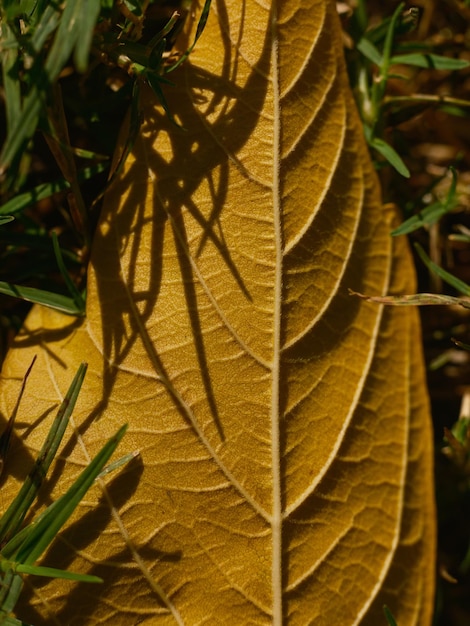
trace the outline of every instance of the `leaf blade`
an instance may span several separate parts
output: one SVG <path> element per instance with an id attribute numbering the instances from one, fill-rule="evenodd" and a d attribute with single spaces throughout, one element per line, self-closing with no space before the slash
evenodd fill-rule
<path id="1" fill-rule="evenodd" d="M 404 241 L 394 250 L 389 234 L 393 217 L 381 213 L 379 194 L 344 73 L 338 24 L 332 5 L 304 3 L 301 18 L 306 37 L 299 37 L 299 14 L 293 21 L 290 2 L 274 4 L 268 9 L 256 3 L 226 2 L 213 10 L 191 64 L 174 71 L 175 86 L 166 95 L 169 106 L 188 133 L 171 124 L 149 91 L 144 91 L 145 123 L 121 174 L 107 197 L 90 270 L 86 322 L 70 335 L 56 337 L 63 317 L 34 310 L 23 336 L 38 334 L 55 357 L 40 353 L 48 365 L 50 397 L 62 387 L 60 363 L 73 363 L 83 350 L 92 365 L 77 421 L 85 426 L 90 412 L 104 412 L 92 429 L 81 427 L 81 448 L 67 451 L 66 483 L 102 437 L 125 417 L 130 424 L 130 445 L 141 452 L 143 465 L 104 490 L 98 513 L 86 521 L 106 529 L 109 550 L 77 522 L 66 537 L 73 546 L 75 530 L 84 540 L 70 558 L 74 568 L 105 577 L 122 558 L 132 566 L 119 575 L 131 598 L 139 597 L 139 619 L 151 624 L 215 622 L 298 625 L 307 619 L 322 624 L 383 621 L 384 597 L 401 624 L 429 623 L 432 588 L 428 562 L 419 558 L 422 535 L 431 554 L 433 545 L 430 436 L 421 370 L 412 340 L 417 318 L 412 310 L 392 312 L 365 302 L 351 305 L 347 286 L 366 293 L 411 292 L 415 286 Z M 67 622 L 74 609 L 61 592 L 47 598 L 59 618 Z M 397 574 L 405 562 L 412 573 L 404 602 L 395 610 L 402 586 Z M 119 584 L 102 590 L 105 606 L 125 603 Z M 92 620 L 97 601 L 89 590 L 81 606 L 86 619 Z M 412 452 L 413 476 L 421 476 L 415 502 L 408 460 Z M 409 536 L 409 527 L 417 530 L 418 539 Z M 103 615 L 110 625 L 115 615 Z"/>

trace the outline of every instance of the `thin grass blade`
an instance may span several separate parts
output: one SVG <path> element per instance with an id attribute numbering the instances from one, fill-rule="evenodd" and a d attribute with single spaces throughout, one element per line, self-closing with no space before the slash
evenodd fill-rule
<path id="1" fill-rule="evenodd" d="M 408 65 L 423 68 L 429 68 L 437 70 L 447 70 L 452 71 L 467 68 L 470 64 L 467 60 L 451 58 L 431 53 L 427 54 L 417 53 L 406 54 L 393 56 L 390 60 L 390 65 L 399 64 Z"/>
<path id="2" fill-rule="evenodd" d="M 376 65 L 380 66 L 382 62 L 382 56 L 378 49 L 374 45 L 367 37 L 363 37 L 357 44 L 357 48 L 361 53 L 365 57 L 370 61 Z"/>
<path id="3" fill-rule="evenodd" d="M 21 211 L 31 205 L 62 191 L 70 188 L 70 184 L 63 178 L 49 183 L 44 183 L 14 197 L 10 200 L 0 207 L 0 215 L 13 215 Z M 78 173 L 78 181 L 83 182 L 89 180 L 95 176 L 106 171 L 109 167 L 109 163 L 100 163 L 93 166 L 81 169 Z"/>
<path id="4" fill-rule="evenodd" d="M 390 59 L 392 55 L 392 50 L 394 38 L 396 33 L 396 29 L 403 11 L 404 3 L 402 2 L 396 8 L 390 20 L 386 34 L 384 44 L 382 56 L 382 61 L 379 67 L 380 71 L 378 79 L 373 83 L 372 90 L 373 95 L 372 99 L 375 105 L 375 110 L 379 111 L 379 106 L 383 99 L 388 78 L 390 63 Z"/>
<path id="5" fill-rule="evenodd" d="M 384 605 L 383 609 L 385 616 L 387 620 L 388 626 L 397 626 L 397 623 L 392 614 L 389 608 L 385 605 Z"/>
<path id="6" fill-rule="evenodd" d="M 396 169 L 398 173 L 407 178 L 411 177 L 410 176 L 410 172 L 405 164 L 394 148 L 382 139 L 377 137 L 375 137 L 370 141 L 369 145 L 382 155 L 387 161 L 391 165 Z"/>
<path id="7" fill-rule="evenodd" d="M 466 296 L 470 298 L 470 286 L 463 281 L 459 279 L 440 267 L 430 259 L 419 244 L 415 243 L 414 246 L 423 263 L 427 266 L 429 270 L 433 272 L 447 283 Z"/>
<path id="8" fill-rule="evenodd" d="M 54 3 L 48 3 L 48 4 L 43 13 L 40 20 L 37 20 L 37 24 L 32 35 L 30 44 L 33 50 L 37 53 L 41 51 L 49 37 L 56 29 L 60 19 L 61 14 L 57 7 L 59 6 Z"/>
<path id="9" fill-rule="evenodd" d="M 33 575 L 51 578 L 57 578 L 82 582 L 93 583 L 102 583 L 104 579 L 93 575 L 82 574 L 54 568 L 38 566 L 34 566 L 19 564 L 12 562 L 7 562 L 6 566 L 9 566 L 17 573 Z"/>
<path id="10" fill-rule="evenodd" d="M 420 12 L 417 7 L 411 7 L 411 8 L 401 13 L 397 22 L 394 28 L 394 34 L 400 36 L 412 32 L 416 27 L 419 21 Z M 378 44 L 384 41 L 385 38 L 390 27 L 390 23 L 394 16 L 383 19 L 377 26 L 376 26 L 367 31 L 367 36 L 373 43 Z"/>
<path id="11" fill-rule="evenodd" d="M 164 72 L 167 73 L 174 71 L 178 67 L 186 60 L 191 53 L 205 28 L 209 14 L 211 4 L 211 0 L 206 0 L 198 23 L 194 40 L 192 44 L 184 54 L 172 65 L 168 67 Z"/>
<path id="12" fill-rule="evenodd" d="M 12 31 L 6 21 L 2 21 L 2 65 L 3 87 L 7 128 L 13 126 L 17 123 L 21 110 L 21 92 L 20 81 L 18 80 L 19 64 L 19 60 L 18 45 L 15 39 Z"/>
<path id="13" fill-rule="evenodd" d="M 75 305 L 78 310 L 80 310 L 82 315 L 84 315 L 86 303 L 85 299 L 72 280 L 65 265 L 64 261 L 58 241 L 56 233 L 52 231 L 52 240 L 54 252 L 58 267 Z"/>
<path id="14" fill-rule="evenodd" d="M 74 55 L 74 59 L 76 67 L 79 72 L 85 72 L 88 64 L 88 60 L 95 26 L 98 18 L 101 6 L 100 0 L 83 0 L 83 6 L 78 16 L 78 20 L 76 27 L 80 35 L 77 40 Z"/>
<path id="15" fill-rule="evenodd" d="M 6 621 L 11 618 L 11 614 L 17 602 L 22 589 L 23 583 L 22 576 L 10 570 L 5 573 L 5 575 L 0 580 L 0 626 L 10 622 Z"/>
<path id="16" fill-rule="evenodd" d="M 32 303 L 40 304 L 73 316 L 84 316 L 84 309 L 77 307 L 73 299 L 67 296 L 36 288 L 11 284 L 0 280 L 0 293 L 19 298 Z"/>
<path id="17" fill-rule="evenodd" d="M 437 222 L 443 216 L 454 209 L 459 201 L 456 193 L 457 183 L 457 173 L 454 167 L 449 167 L 452 178 L 451 184 L 444 200 L 433 203 L 421 211 L 417 214 L 406 220 L 397 228 L 391 232 L 392 237 L 410 233 L 424 226 L 429 226 Z"/>

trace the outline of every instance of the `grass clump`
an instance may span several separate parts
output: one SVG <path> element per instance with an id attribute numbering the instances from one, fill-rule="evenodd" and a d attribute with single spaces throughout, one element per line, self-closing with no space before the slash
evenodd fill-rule
<path id="1" fill-rule="evenodd" d="M 88 583 L 96 583 L 103 582 L 99 577 L 60 570 L 54 568 L 35 565 L 36 561 L 41 557 L 55 538 L 58 532 L 70 517 L 85 494 L 95 481 L 110 471 L 105 466 L 125 433 L 126 426 L 122 427 L 103 447 L 64 495 L 50 505 L 39 515 L 25 526 L 23 523 L 46 477 L 51 464 L 55 458 L 75 405 L 86 371 L 86 364 L 81 364 L 59 409 L 41 449 L 31 470 L 15 498 L 0 518 L 0 624 L 20 626 L 23 622 L 13 617 L 13 611 L 20 595 L 23 585 L 22 575 L 26 574 L 52 578 L 61 578 Z M 15 407 L 9 419 L 8 425 L 0 437 L 0 472 L 7 462 L 11 434 L 17 412 L 30 370 L 34 364 L 34 360 L 26 375 Z M 127 457 L 112 465 L 113 469 L 128 461 Z"/>
<path id="2" fill-rule="evenodd" d="M 0 50 L 2 101 L 0 112 L 4 121 L 3 143 L 0 154 L 0 293 L 2 312 L 0 316 L 0 362 L 6 352 L 10 336 L 19 328 L 28 308 L 15 302 L 39 303 L 71 315 L 83 316 L 86 304 L 85 283 L 91 244 L 103 194 L 112 180 L 110 165 L 121 121 L 127 109 L 131 109 L 129 132 L 116 172 L 122 165 L 140 128 L 140 87 L 146 82 L 154 91 L 171 119 L 163 91 L 173 85 L 168 77 L 189 55 L 205 27 L 211 0 L 204 1 L 190 48 L 180 46 L 179 39 L 186 40 L 185 21 L 194 7 L 191 0 L 150 0 L 144 3 L 113 0 L 68 0 L 62 4 L 43 0 L 5 0 L 0 6 Z M 51 464 L 57 453 L 85 377 L 86 365 L 80 366 L 33 466 L 16 497 L 0 519 L 0 624 L 20 625 L 13 612 L 23 585 L 23 575 L 34 575 L 92 583 L 102 582 L 96 577 L 36 565 L 92 484 L 131 459 L 133 454 L 105 466 L 125 433 L 125 425 L 107 442 L 67 492 L 25 525 Z M 26 387 L 27 373 L 17 404 L 0 438 L 0 473 L 8 464 L 11 436 L 18 407 Z"/>
<path id="3" fill-rule="evenodd" d="M 139 130 L 141 85 L 146 82 L 157 95 L 168 114 L 163 85 L 172 88 L 168 75 L 186 59 L 202 32 L 208 15 L 210 0 L 206 0 L 200 14 L 194 40 L 188 49 L 182 49 L 178 42 L 193 3 L 188 1 L 127 3 L 111 0 L 69 0 L 62 4 L 33 0 L 9 0 L 0 7 L 0 44 L 4 101 L 5 136 L 0 156 L 0 261 L 0 293 L 48 306 L 73 315 L 83 315 L 85 310 L 85 279 L 94 227 L 97 221 L 100 201 L 110 180 L 110 163 L 122 117 L 129 106 L 131 111 L 130 131 L 121 159 L 122 164 Z"/>

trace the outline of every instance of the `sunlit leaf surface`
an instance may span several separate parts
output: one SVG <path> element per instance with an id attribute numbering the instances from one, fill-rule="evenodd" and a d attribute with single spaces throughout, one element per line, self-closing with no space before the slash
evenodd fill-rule
<path id="1" fill-rule="evenodd" d="M 430 433 L 415 309 L 387 308 L 349 295 L 348 289 L 370 295 L 414 293 L 412 265 L 403 241 L 390 238 L 393 216 L 383 212 L 343 67 L 342 45 L 333 3 L 316 0 L 253 1 L 214 1 L 207 27 L 189 63 L 172 74 L 176 86 L 166 89 L 169 108 L 185 131 L 170 122 L 149 91 L 144 97 L 145 126 L 122 176 L 107 197 L 90 267 L 87 320 L 74 322 L 58 313 L 35 308 L 5 363 L 2 402 L 4 415 L 14 402 L 22 374 L 33 353 L 39 354 L 17 425 L 9 467 L 13 479 L 1 490 L 3 500 L 25 474 L 31 449 L 40 446 L 52 406 L 59 402 L 81 360 L 90 364 L 75 419 L 77 431 L 65 447 L 52 479 L 54 492 L 61 494 L 106 438 L 126 421 L 130 427 L 120 447 L 121 454 L 138 449 L 142 459 L 88 495 L 73 523 L 49 551 L 45 564 L 95 574 L 106 580 L 102 586 L 32 580 L 24 595 L 20 615 L 37 626 L 42 624 L 321 625 L 382 625 L 385 603 L 401 626 L 430 624 L 433 592 L 434 542 Z"/>

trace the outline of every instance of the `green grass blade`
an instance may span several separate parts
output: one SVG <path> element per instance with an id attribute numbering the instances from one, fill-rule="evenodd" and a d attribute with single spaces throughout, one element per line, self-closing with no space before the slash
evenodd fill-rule
<path id="1" fill-rule="evenodd" d="M 430 68 L 438 70 L 457 70 L 469 67 L 470 63 L 468 61 L 461 59 L 455 59 L 431 53 L 429 54 L 416 53 L 412 54 L 406 54 L 394 56 L 390 59 L 390 64 L 401 64 L 414 66 L 422 68 Z"/>
<path id="2" fill-rule="evenodd" d="M 20 575 L 9 570 L 0 581 L 0 626 L 9 623 L 8 621 L 11 617 L 11 613 L 15 606 L 19 597 L 23 585 L 23 581 Z"/>
<path id="3" fill-rule="evenodd" d="M 36 25 L 42 17 L 46 9 L 50 5 L 50 0 L 24 0 L 21 3 L 23 10 L 28 16 L 29 19 L 28 22 L 31 25 Z"/>
<path id="4" fill-rule="evenodd" d="M 174 117 L 171 111 L 168 106 L 163 92 L 160 85 L 160 81 L 159 77 L 151 73 L 147 73 L 147 79 L 148 83 L 158 98 L 166 114 L 171 122 L 176 126 L 182 130 L 186 130 L 178 122 Z"/>
<path id="5" fill-rule="evenodd" d="M 397 27 L 405 6 L 404 1 L 398 5 L 393 14 L 390 20 L 386 34 L 384 44 L 383 54 L 384 64 L 385 62 L 384 73 L 386 74 L 388 70 L 388 67 L 392 53 L 393 42 L 397 31 Z"/>
<path id="6" fill-rule="evenodd" d="M 102 583 L 103 579 L 97 576 L 77 573 L 49 567 L 24 565 L 25 564 L 18 564 L 14 562 L 6 561 L 2 568 L 10 567 L 13 571 L 17 573 L 33 575 L 51 578 L 56 578 L 91 583 Z"/>
<path id="7" fill-rule="evenodd" d="M 467 284 L 443 269 L 433 262 L 427 255 L 419 244 L 415 243 L 414 247 L 423 262 L 431 272 L 432 271 L 448 284 L 450 285 L 463 294 L 468 297 L 470 296 L 470 286 Z"/>
<path id="8" fill-rule="evenodd" d="M 0 207 L 0 215 L 13 215 L 31 205 L 62 191 L 70 188 L 70 184 L 63 178 L 49 183 L 44 183 L 35 187 L 31 190 L 19 194 L 11 199 Z M 78 173 L 78 181 L 83 182 L 89 180 L 93 177 L 109 169 L 109 163 L 100 163 L 93 166 L 81 169 Z"/>
<path id="9" fill-rule="evenodd" d="M 452 234 L 448 236 L 450 241 L 458 241 L 466 243 L 470 243 L 470 236 L 462 234 Z"/>
<path id="10" fill-rule="evenodd" d="M 19 67 L 19 52 L 17 44 L 12 31 L 7 22 L 2 21 L 1 27 L 2 47 L 2 67 L 3 87 L 5 103 L 7 128 L 17 124 L 21 109 L 21 85 L 18 79 Z"/>
<path id="11" fill-rule="evenodd" d="M 0 216 L 0 225 L 3 225 L 12 221 L 15 219 L 14 216 L 8 215 L 4 215 L 6 216 Z"/>
<path id="12" fill-rule="evenodd" d="M 384 613 L 387 620 L 388 626 L 397 626 L 397 623 L 392 614 L 389 608 L 385 605 L 384 604 L 383 609 Z"/>
<path id="13" fill-rule="evenodd" d="M 456 200 L 457 180 L 457 172 L 453 166 L 450 166 L 449 169 L 451 173 L 452 179 L 448 194 L 447 193 L 444 205 L 449 209 L 455 207 L 457 199 Z"/>
<path id="14" fill-rule="evenodd" d="M 394 28 L 394 34 L 400 36 L 412 32 L 416 27 L 419 21 L 420 12 L 418 8 L 412 7 L 400 14 Z M 390 23 L 394 16 L 383 19 L 377 26 L 376 26 L 367 31 L 367 36 L 370 41 L 377 45 L 383 42 L 390 27 Z"/>
<path id="15" fill-rule="evenodd" d="M 127 464 L 140 455 L 140 451 L 136 451 L 127 454 L 106 466 L 100 473 L 95 480 L 96 481 L 103 478 L 110 473 L 114 472 L 122 466 Z"/>
<path id="16" fill-rule="evenodd" d="M 31 40 L 31 48 L 37 53 L 41 51 L 50 36 L 56 29 L 60 19 L 61 14 L 57 8 L 58 5 L 54 3 L 48 3 L 48 4 L 41 16 L 41 19 L 37 21 L 37 25 L 34 30 Z"/>
<path id="17" fill-rule="evenodd" d="M 407 178 L 411 177 L 408 169 L 401 158 L 395 150 L 395 149 L 382 139 L 375 137 L 369 142 L 369 145 L 382 155 L 401 175 Z"/>
<path id="18" fill-rule="evenodd" d="M 374 44 L 367 39 L 367 37 L 363 37 L 357 44 L 357 49 L 369 60 L 376 65 L 380 66 L 382 62 L 382 56 L 379 51 L 374 45 Z"/>
<path id="19" fill-rule="evenodd" d="M 72 280 L 65 265 L 59 245 L 56 233 L 52 231 L 52 238 L 54 253 L 60 272 L 69 291 L 75 305 L 78 310 L 80 310 L 82 315 L 84 315 L 86 303 L 85 299 Z"/>
<path id="20" fill-rule="evenodd" d="M 398 227 L 391 232 L 391 236 L 398 236 L 411 233 L 422 227 L 431 225 L 437 222 L 444 215 L 449 211 L 443 206 L 441 202 L 436 202 L 422 210 L 416 215 L 414 215 L 405 221 Z"/>
<path id="21" fill-rule="evenodd" d="M 202 34 L 207 22 L 208 17 L 211 4 L 211 0 L 205 0 L 204 6 L 198 23 L 194 40 L 192 44 L 184 54 L 172 65 L 165 69 L 165 74 L 173 71 L 185 61 L 191 53 L 195 46 L 198 40 Z"/>
<path id="22" fill-rule="evenodd" d="M 444 201 L 439 201 L 432 204 L 427 207 L 401 224 L 398 228 L 392 231 L 391 235 L 396 236 L 410 233 L 423 226 L 428 226 L 437 222 L 442 216 L 451 211 L 458 205 L 458 198 L 456 193 L 457 187 L 457 173 L 454 167 L 451 166 L 449 169 L 451 173 L 452 179 L 449 189 Z"/>
<path id="23" fill-rule="evenodd" d="M 4 252 L 4 260 L 16 252 L 15 248 L 21 247 L 36 251 L 51 252 L 51 239 L 48 234 L 44 234 L 40 231 L 36 233 L 10 232 L 5 229 L 0 229 L 0 241 L 13 249 Z M 62 257 L 66 258 L 72 263 L 76 265 L 81 265 L 81 261 L 77 255 L 72 251 L 66 250 L 61 248 Z M 33 268 L 24 268 L 22 275 L 30 276 L 38 273 L 39 268 L 36 266 Z M 4 218 L 0 217 L 0 223 Z M 20 279 L 15 279 L 20 283 Z"/>
<path id="24" fill-rule="evenodd" d="M 351 19 L 354 23 L 354 31 L 358 33 L 363 34 L 366 30 L 368 21 L 366 4 L 366 0 L 358 0 L 356 8 L 351 17 Z"/>
<path id="25" fill-rule="evenodd" d="M 0 293 L 22 299 L 26 301 L 42 305 L 67 314 L 75 316 L 83 316 L 85 311 L 81 308 L 77 307 L 73 299 L 64 295 L 36 288 L 11 284 L 0 280 Z"/>
<path id="26" fill-rule="evenodd" d="M 44 101 L 44 97 L 37 89 L 33 89 L 29 96 L 25 101 L 21 117 L 13 126 L 8 129 L 8 134 L 0 156 L 0 175 L 3 175 L 19 152 L 23 151 L 27 143 L 32 136 L 36 128 L 39 117 L 39 113 Z"/>
<path id="27" fill-rule="evenodd" d="M 404 4 L 402 1 L 396 8 L 392 16 L 386 33 L 383 50 L 382 58 L 382 62 L 380 65 L 380 72 L 379 79 L 373 84 L 374 101 L 376 105 L 376 109 L 378 112 L 380 103 L 382 100 L 384 95 L 388 77 L 390 64 L 390 59 L 392 55 L 392 50 L 394 38 L 396 33 L 397 25 L 403 12 Z"/>
<path id="28" fill-rule="evenodd" d="M 0 215 L 10 214 L 14 214 L 35 203 L 43 199 L 51 196 L 70 187 L 69 183 L 63 180 L 48 183 L 44 183 L 35 187 L 34 189 L 17 195 L 0 207 Z"/>
<path id="29" fill-rule="evenodd" d="M 78 158 L 100 161 L 109 161 L 109 156 L 105 154 L 98 153 L 94 151 L 87 150 L 87 149 L 70 146 L 69 148 L 75 156 L 80 157 Z"/>
<path id="30" fill-rule="evenodd" d="M 86 0 L 70 0 L 65 3 L 63 12 L 60 19 L 56 33 L 45 64 L 45 72 L 47 76 L 48 84 L 52 84 L 57 78 L 60 72 L 68 60 L 74 49 L 78 39 L 81 34 L 76 26 L 80 23 L 80 15 L 81 11 L 86 10 Z M 41 78 L 38 84 L 42 84 Z"/>
<path id="31" fill-rule="evenodd" d="M 88 64 L 88 60 L 95 26 L 100 12 L 101 4 L 100 0 L 83 0 L 83 5 L 78 15 L 78 22 L 76 26 L 80 35 L 77 40 L 74 55 L 74 59 L 76 67 L 79 72 L 85 72 Z"/>
<path id="32" fill-rule="evenodd" d="M 161 63 L 161 56 L 158 51 L 158 45 L 170 32 L 177 22 L 179 18 L 179 14 L 175 11 L 165 26 L 149 41 L 147 45 L 152 51 L 150 55 L 150 60 L 154 56 L 156 51 L 156 59 Z M 152 62 L 149 67 L 154 68 L 155 66 Z"/>

